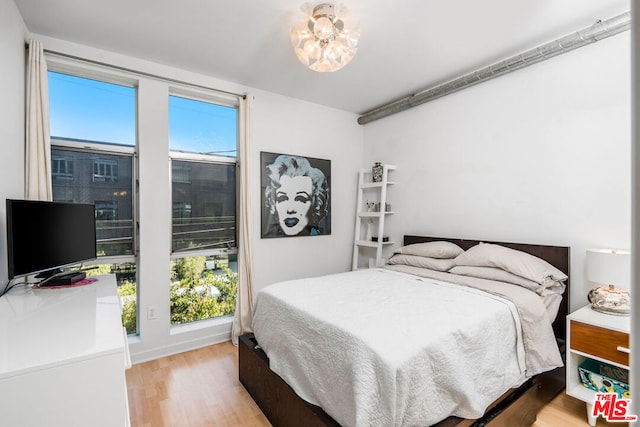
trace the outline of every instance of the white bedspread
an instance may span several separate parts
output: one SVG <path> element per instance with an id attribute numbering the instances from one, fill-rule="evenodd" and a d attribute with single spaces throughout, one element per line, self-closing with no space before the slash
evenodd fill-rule
<path id="1" fill-rule="evenodd" d="M 452 415 L 467 418 L 479 418 L 489 404 L 510 388 L 521 384 L 527 376 L 518 310 L 511 302 L 495 295 L 466 287 L 381 269 L 370 269 L 321 277 L 278 283 L 267 287 L 258 294 L 253 326 L 257 340 L 269 358 L 271 369 L 279 375 L 306 401 L 318 405 L 343 426 L 428 426 Z M 553 356 L 547 370 L 559 365 Z"/>

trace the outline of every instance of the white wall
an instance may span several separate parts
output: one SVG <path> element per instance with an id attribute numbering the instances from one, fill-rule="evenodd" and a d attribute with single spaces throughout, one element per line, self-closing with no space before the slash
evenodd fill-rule
<path id="1" fill-rule="evenodd" d="M 34 35 L 47 49 L 75 56 L 225 91 L 239 93 L 250 92 L 252 107 L 250 185 L 253 219 L 253 254 L 256 291 L 271 283 L 286 279 L 349 270 L 355 210 L 354 199 L 356 174 L 362 163 L 363 128 L 356 123 L 356 115 L 223 81 L 202 75 L 57 39 Z M 171 328 L 169 324 L 169 256 L 171 217 L 170 212 L 171 198 L 168 156 L 167 99 L 171 85 L 165 81 L 139 75 L 135 80 L 138 87 L 138 134 L 140 197 L 140 252 L 138 278 L 139 306 L 139 338 L 129 341 L 134 363 L 229 339 L 230 318 Z M 332 236 L 323 236 L 260 240 L 260 225 L 261 199 L 259 165 L 260 151 L 280 152 L 332 160 Z M 148 306 L 156 307 L 156 320 L 148 320 L 145 315 Z M 66 68 L 68 60 L 51 58 L 50 62 Z M 311 131 L 328 123 L 332 124 L 329 130 Z M 97 77 L 101 72 L 98 66 L 94 72 Z"/>
<path id="2" fill-rule="evenodd" d="M 363 128 L 357 124 L 355 115 L 265 92 L 254 91 L 253 138 L 253 171 L 258 171 L 259 151 L 292 154 L 331 160 L 331 235 L 288 238 L 274 238 L 260 239 L 260 218 L 257 214 L 252 221 L 256 237 L 254 243 L 255 292 L 268 284 L 278 281 L 350 270 L 354 221 L 357 172 L 361 166 L 363 146 Z M 261 209 L 259 176 L 253 176 L 252 201 L 257 202 L 252 209 L 257 212 Z"/>
<path id="3" fill-rule="evenodd" d="M 589 287 L 584 281 L 585 249 L 592 247 L 630 248 L 630 38 L 627 32 L 375 122 L 365 125 L 365 164 L 381 161 L 399 166 L 394 176 L 397 183 L 389 197 L 396 214 L 389 221 L 390 236 L 401 240 L 402 233 L 571 246 L 572 310 L 584 305 Z"/>
<path id="4" fill-rule="evenodd" d="M 0 0 L 0 50 L 1 66 L 0 91 L 2 98 L 0 105 L 0 145 L 2 154 L 0 158 L 0 169 L 1 173 L 0 188 L 0 230 L 6 230 L 4 199 L 9 198 L 24 198 L 24 175 L 25 99 L 25 57 L 25 38 L 27 31 L 23 21 L 13 0 Z M 7 279 L 6 233 L 0 231 L 0 292 L 4 289 Z"/>

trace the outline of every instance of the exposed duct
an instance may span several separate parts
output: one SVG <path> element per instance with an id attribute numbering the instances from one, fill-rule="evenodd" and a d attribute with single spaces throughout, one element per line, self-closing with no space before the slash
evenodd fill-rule
<path id="1" fill-rule="evenodd" d="M 604 21 L 600 20 L 591 26 L 503 60 L 436 86 L 405 97 L 376 108 L 365 113 L 358 118 L 358 123 L 362 125 L 425 103 L 477 84 L 568 52 L 583 46 L 588 45 L 630 29 L 631 13 L 626 12 Z"/>

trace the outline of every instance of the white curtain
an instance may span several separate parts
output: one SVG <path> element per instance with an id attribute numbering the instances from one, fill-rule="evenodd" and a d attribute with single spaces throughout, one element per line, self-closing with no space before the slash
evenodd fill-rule
<path id="1" fill-rule="evenodd" d="M 49 115 L 49 104 L 47 70 L 42 44 L 34 39 L 29 41 L 29 50 L 26 113 L 25 179 L 25 197 L 30 200 L 52 200 L 50 140 Z"/>
<path id="2" fill-rule="evenodd" d="M 252 331 L 253 295 L 252 247 L 251 242 L 252 234 L 252 212 L 250 200 L 250 184 L 249 177 L 252 166 L 249 160 L 250 156 L 249 150 L 250 144 L 250 98 L 248 94 L 245 98 L 240 100 L 239 111 L 239 168 L 240 196 L 238 226 L 239 226 L 238 239 L 238 277 L 236 306 L 232 332 L 232 342 L 237 346 L 239 336 Z"/>

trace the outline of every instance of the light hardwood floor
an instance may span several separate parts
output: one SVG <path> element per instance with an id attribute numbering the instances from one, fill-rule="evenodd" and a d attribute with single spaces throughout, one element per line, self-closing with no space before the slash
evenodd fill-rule
<path id="1" fill-rule="evenodd" d="M 132 427 L 267 427 L 271 425 L 238 380 L 238 349 L 228 342 L 136 365 L 127 371 L 127 383 Z M 585 404 L 562 393 L 540 412 L 534 427 L 590 427 L 586 420 Z M 627 424 L 609 424 L 598 418 L 597 426 L 613 426 L 622 427 Z"/>

